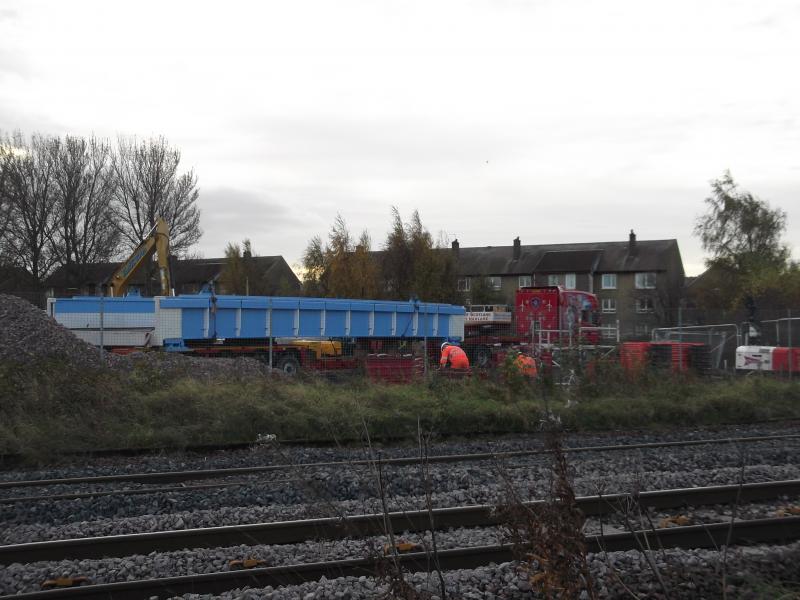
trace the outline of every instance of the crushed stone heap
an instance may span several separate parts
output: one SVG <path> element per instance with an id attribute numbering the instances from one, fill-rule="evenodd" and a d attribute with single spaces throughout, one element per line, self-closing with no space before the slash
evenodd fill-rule
<path id="1" fill-rule="evenodd" d="M 152 370 L 153 374 L 193 377 L 207 379 L 221 379 L 263 376 L 267 371 L 266 365 L 252 358 L 218 359 L 206 359 L 159 352 L 143 352 L 122 356 L 107 352 L 102 362 L 97 348 L 77 338 L 74 334 L 50 317 L 42 310 L 25 300 L 15 296 L 0 294 L 0 361 L 24 363 L 44 359 L 59 359 L 78 367 L 109 367 L 116 370 L 129 371 L 135 368 Z"/>

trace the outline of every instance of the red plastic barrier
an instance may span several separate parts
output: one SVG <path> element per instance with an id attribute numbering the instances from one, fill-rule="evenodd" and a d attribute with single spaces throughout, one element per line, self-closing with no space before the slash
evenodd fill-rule
<path id="1" fill-rule="evenodd" d="M 366 357 L 364 364 L 366 372 L 369 378 L 374 381 L 381 381 L 391 383 L 408 383 L 415 379 L 422 371 L 423 367 L 421 358 L 416 359 L 410 356 L 374 355 L 370 355 Z"/>
<path id="2" fill-rule="evenodd" d="M 782 372 L 786 373 L 791 372 L 795 373 L 800 372 L 800 348 L 775 347 L 772 356 L 772 370 L 776 372 Z"/>
<path id="3" fill-rule="evenodd" d="M 647 364 L 649 351 L 652 344 L 651 342 L 624 342 L 620 348 L 620 363 L 623 369 L 628 372 L 635 373 L 641 372 Z"/>

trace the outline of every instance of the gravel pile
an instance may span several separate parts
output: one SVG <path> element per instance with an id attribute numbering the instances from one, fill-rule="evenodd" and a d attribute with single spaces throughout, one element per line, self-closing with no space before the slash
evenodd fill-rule
<path id="1" fill-rule="evenodd" d="M 267 367 L 262 363 L 252 358 L 218 359 L 211 360 L 166 353 L 144 352 L 123 356 L 107 353 L 101 362 L 98 349 L 78 338 L 40 309 L 19 297 L 0 294 L 0 361 L 17 362 L 27 362 L 38 359 L 62 359 L 79 368 L 94 368 L 109 367 L 121 371 L 131 371 L 136 368 L 143 368 L 154 375 L 190 376 L 206 379 L 259 376 L 267 374 Z"/>
<path id="2" fill-rule="evenodd" d="M 0 294 L 0 360 L 15 362 L 26 362 L 32 359 L 52 358 L 65 359 L 80 367 L 100 367 L 101 363 L 97 349 L 76 337 L 72 333 L 30 302 L 15 296 Z"/>

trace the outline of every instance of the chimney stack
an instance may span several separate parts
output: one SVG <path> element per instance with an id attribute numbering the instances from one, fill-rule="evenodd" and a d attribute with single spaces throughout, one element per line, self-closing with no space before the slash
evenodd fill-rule
<path id="1" fill-rule="evenodd" d="M 454 239 L 451 244 L 452 250 L 455 254 L 458 254 L 459 250 L 459 243 L 457 239 Z"/>
<path id="2" fill-rule="evenodd" d="M 513 260 L 519 260 L 521 255 L 521 245 L 520 238 L 516 237 L 513 241 Z"/>
<path id="3" fill-rule="evenodd" d="M 629 239 L 628 254 L 631 255 L 636 255 L 636 236 L 632 228 L 629 235 Z"/>

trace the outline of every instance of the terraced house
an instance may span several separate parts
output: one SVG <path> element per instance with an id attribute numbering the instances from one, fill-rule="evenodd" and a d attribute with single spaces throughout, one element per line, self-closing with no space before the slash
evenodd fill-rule
<path id="1" fill-rule="evenodd" d="M 530 245 L 523 245 L 517 237 L 510 246 L 461 247 L 456 239 L 452 244 L 452 251 L 456 254 L 460 291 L 465 294 L 467 304 L 490 302 L 489 298 L 513 306 L 515 289 L 528 286 L 560 285 L 567 289 L 585 290 L 597 295 L 601 306 L 603 324 L 611 325 L 618 322 L 622 339 L 648 339 L 654 327 L 673 325 L 684 284 L 684 272 L 677 240 L 638 240 L 632 230 L 627 241 Z"/>

